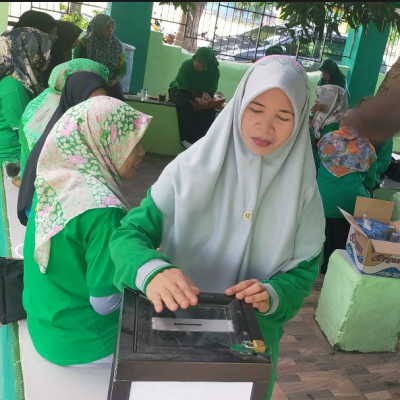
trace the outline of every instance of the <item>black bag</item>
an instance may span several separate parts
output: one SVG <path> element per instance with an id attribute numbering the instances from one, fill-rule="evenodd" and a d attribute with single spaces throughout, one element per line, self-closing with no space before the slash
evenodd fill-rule
<path id="1" fill-rule="evenodd" d="M 9 259 L 1 257 L 0 260 L 0 323 L 4 325 L 16 321 L 26 318 L 26 313 L 22 304 L 23 278 L 23 260 Z"/>
<path id="2" fill-rule="evenodd" d="M 398 182 L 400 182 L 400 161 L 395 160 L 392 156 L 391 162 L 386 172 L 386 176 L 389 178 Z"/>

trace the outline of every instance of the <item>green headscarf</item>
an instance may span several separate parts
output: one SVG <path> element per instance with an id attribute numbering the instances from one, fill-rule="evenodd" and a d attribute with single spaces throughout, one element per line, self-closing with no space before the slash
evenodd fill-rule
<path id="1" fill-rule="evenodd" d="M 197 59 L 206 68 L 208 68 L 212 66 L 216 66 L 220 65 L 216 58 L 214 52 L 211 48 L 207 47 L 200 47 L 193 56 L 192 59 Z"/>
<path id="2" fill-rule="evenodd" d="M 185 60 L 182 64 L 174 81 L 171 81 L 170 88 L 176 88 L 189 90 L 197 92 L 216 92 L 218 85 L 220 74 L 218 66 L 219 64 L 212 49 L 205 47 L 201 47 L 196 52 L 191 59 Z M 193 62 L 196 59 L 202 63 L 204 67 L 204 71 L 197 71 L 194 69 Z"/>
<path id="3" fill-rule="evenodd" d="M 21 135 L 21 126 L 26 139 L 30 151 L 36 143 L 59 104 L 61 93 L 68 78 L 74 73 L 84 71 L 93 72 L 104 78 L 107 83 L 109 73 L 108 69 L 103 65 L 91 60 L 78 58 L 59 65 L 54 68 L 49 79 L 49 88 L 45 90 L 42 94 L 30 102 L 26 108 L 21 120 L 20 133 Z"/>

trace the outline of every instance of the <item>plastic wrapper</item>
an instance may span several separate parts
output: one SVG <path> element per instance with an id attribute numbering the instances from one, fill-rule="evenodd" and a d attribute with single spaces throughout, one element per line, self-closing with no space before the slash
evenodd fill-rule
<path id="1" fill-rule="evenodd" d="M 395 228 L 392 226 L 376 220 L 369 219 L 364 213 L 363 218 L 357 218 L 356 221 L 360 226 L 369 239 L 380 240 L 385 241 L 396 242 L 400 242 L 400 234 L 397 233 Z"/>

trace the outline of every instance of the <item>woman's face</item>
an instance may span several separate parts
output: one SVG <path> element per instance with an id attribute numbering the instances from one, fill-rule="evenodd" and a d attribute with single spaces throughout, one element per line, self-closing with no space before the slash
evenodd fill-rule
<path id="1" fill-rule="evenodd" d="M 121 179 L 125 179 L 127 180 L 132 178 L 136 174 L 137 170 L 143 159 L 145 152 L 141 145 L 140 141 L 132 151 L 121 167 L 117 170 L 118 174 Z"/>
<path id="2" fill-rule="evenodd" d="M 204 70 L 204 66 L 199 60 L 195 58 L 193 61 L 193 65 L 195 70 L 199 72 Z"/>
<path id="3" fill-rule="evenodd" d="M 112 23 L 111 23 L 107 25 L 103 32 L 103 35 L 104 39 L 108 40 L 112 38 L 114 34 L 115 25 Z"/>
<path id="4" fill-rule="evenodd" d="M 257 155 L 266 155 L 271 153 L 283 146 L 289 138 L 294 128 L 294 112 L 293 107 L 287 95 L 280 89 L 274 88 L 266 91 L 256 97 L 248 104 L 243 113 L 241 124 L 241 128 L 242 136 L 247 146 L 251 152 Z"/>
<path id="5" fill-rule="evenodd" d="M 323 80 L 328 81 L 330 80 L 331 76 L 328 72 L 324 71 L 321 71 L 322 76 Z"/>

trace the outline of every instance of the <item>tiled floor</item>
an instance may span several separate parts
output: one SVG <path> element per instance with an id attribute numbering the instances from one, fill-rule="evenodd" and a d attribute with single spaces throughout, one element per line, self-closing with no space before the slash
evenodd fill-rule
<path id="1" fill-rule="evenodd" d="M 326 399 L 357 400 L 379 400 L 400 399 L 400 351 L 393 353 L 377 353 L 365 354 L 354 352 L 346 352 L 335 350 L 330 346 L 314 319 L 314 315 L 323 281 L 322 275 L 315 282 L 311 294 L 305 301 L 297 316 L 286 325 L 284 337 L 281 342 L 280 360 L 278 366 L 278 377 L 272 400 L 322 400 Z M 164 167 L 174 157 L 147 154 L 136 178 L 128 184 L 124 183 L 124 193 L 132 206 L 137 206 L 145 196 L 147 190 L 156 179 Z M 400 350 L 400 340 L 397 348 Z"/>

